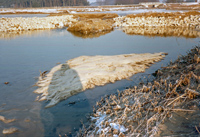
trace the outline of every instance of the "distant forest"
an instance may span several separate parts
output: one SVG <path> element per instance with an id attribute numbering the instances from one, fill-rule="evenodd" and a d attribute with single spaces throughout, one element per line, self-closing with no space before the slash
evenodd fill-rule
<path id="1" fill-rule="evenodd" d="M 0 8 L 3 7 L 5 8 L 10 7 L 18 8 L 29 7 L 47 7 L 64 6 L 85 6 L 89 5 L 89 2 L 86 0 L 0 0 Z M 198 0 L 96 0 L 96 3 L 99 5 L 113 5 L 130 4 L 138 4 L 142 2 L 162 2 L 171 3 L 188 2 L 194 2 Z"/>
<path id="2" fill-rule="evenodd" d="M 89 5 L 89 2 L 86 0 L 0 0 L 0 7 L 12 7 L 16 8 L 29 7 L 47 7 L 64 6 L 84 6 Z"/>

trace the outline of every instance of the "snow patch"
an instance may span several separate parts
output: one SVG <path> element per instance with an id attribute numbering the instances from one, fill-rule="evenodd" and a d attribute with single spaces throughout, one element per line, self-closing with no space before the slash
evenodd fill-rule
<path id="1" fill-rule="evenodd" d="M 104 114 L 102 114 L 99 112 L 96 113 L 100 116 L 98 117 L 91 117 L 92 120 L 96 120 L 95 125 L 95 129 L 99 128 L 98 129 L 97 134 L 100 134 L 102 132 L 100 131 L 108 132 L 109 129 L 105 128 L 107 129 L 102 129 L 101 123 L 105 120 L 106 116 L 105 112 Z"/>
<path id="2" fill-rule="evenodd" d="M 181 3 L 184 5 L 198 5 L 198 2 L 190 2 L 188 3 Z"/>
<path id="3" fill-rule="evenodd" d="M 122 125 L 121 125 L 114 123 L 110 123 L 111 128 L 116 129 L 121 132 L 123 133 L 127 131 L 129 129 L 127 129 Z"/>

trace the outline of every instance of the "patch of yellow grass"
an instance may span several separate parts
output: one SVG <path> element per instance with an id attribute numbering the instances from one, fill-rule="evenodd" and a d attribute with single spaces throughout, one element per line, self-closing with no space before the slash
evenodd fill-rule
<path id="1" fill-rule="evenodd" d="M 130 14 L 125 17 L 129 17 L 131 18 L 142 17 L 146 17 L 144 18 L 151 17 L 161 17 L 170 18 L 168 17 L 173 18 L 180 18 L 181 15 L 181 18 L 184 18 L 188 16 L 193 15 L 193 16 L 196 15 L 200 15 L 200 12 L 194 11 L 191 11 L 182 13 L 181 12 L 169 13 L 161 12 L 163 13 L 155 12 L 142 13 L 138 14 Z"/>
<path id="2" fill-rule="evenodd" d="M 75 18 L 86 19 L 98 19 L 96 18 L 101 19 L 112 19 L 119 16 L 117 15 L 119 14 L 113 13 L 97 13 L 93 14 L 73 14 Z"/>
<path id="3" fill-rule="evenodd" d="M 70 26 L 69 26 L 67 30 L 73 32 L 78 32 L 82 34 L 87 34 L 96 33 L 100 32 L 111 31 L 113 30 L 113 26 L 112 26 L 114 22 L 113 20 L 109 20 L 95 19 L 88 19 L 86 20 L 78 21 L 77 23 L 73 24 Z"/>

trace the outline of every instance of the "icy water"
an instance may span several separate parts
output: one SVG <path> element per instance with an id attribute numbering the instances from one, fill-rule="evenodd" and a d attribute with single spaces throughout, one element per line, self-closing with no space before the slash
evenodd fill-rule
<path id="1" fill-rule="evenodd" d="M 198 38 L 170 37 L 150 37 L 134 35 L 127 35 L 121 30 L 116 30 L 97 38 L 91 38 L 85 39 L 80 37 L 76 37 L 64 29 L 55 29 L 57 30 L 45 31 L 40 31 L 9 38 L 0 39 L 0 114 L 8 118 L 15 118 L 17 121 L 7 124 L 0 121 L 0 136 L 6 136 L 1 133 L 4 128 L 15 127 L 19 128 L 19 132 L 9 135 L 9 137 L 25 137 L 29 136 L 42 137 L 55 137 L 60 135 L 64 136 L 66 134 L 70 136 L 74 136 L 74 133 L 81 127 L 81 121 L 86 124 L 87 118 L 92 111 L 96 101 L 103 97 L 112 93 L 117 93 L 117 90 L 124 90 L 125 88 L 133 86 L 139 82 L 142 78 L 150 76 L 151 74 L 162 66 L 166 66 L 171 60 L 175 60 L 179 54 L 185 55 L 188 50 L 197 45 L 200 39 Z M 51 70 L 58 62 L 63 63 L 70 59 L 84 55 L 113 55 L 135 53 L 154 53 L 157 52 L 167 52 L 168 54 L 164 60 L 153 65 L 143 73 L 137 74 L 130 78 L 133 81 L 127 80 L 116 81 L 116 83 L 94 88 L 71 97 L 61 102 L 57 105 L 51 108 L 45 109 L 46 102 L 36 102 L 35 99 L 38 96 L 32 92 L 38 87 L 32 86 L 37 82 L 37 78 L 39 75 L 39 71 Z M 4 82 L 9 82 L 9 84 L 5 86 Z"/>
<path id="2" fill-rule="evenodd" d="M 77 12 L 80 13 L 115 13 L 119 15 L 120 16 L 124 16 L 130 14 L 136 14 L 150 12 L 177 12 L 177 10 L 173 10 L 159 9 L 137 9 L 133 10 L 128 10 L 120 11 L 122 10 L 116 11 L 118 10 L 114 11 L 110 10 L 112 11 L 95 12 Z M 180 11 L 183 12 L 187 12 L 185 11 Z"/>

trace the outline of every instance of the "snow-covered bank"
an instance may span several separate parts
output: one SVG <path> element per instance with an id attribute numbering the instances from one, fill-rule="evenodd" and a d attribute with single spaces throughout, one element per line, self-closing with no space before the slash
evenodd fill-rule
<path id="1" fill-rule="evenodd" d="M 35 30 L 52 29 L 57 28 L 61 28 L 65 26 L 68 26 L 75 22 L 77 22 L 77 20 L 73 18 L 73 15 L 65 15 L 63 16 L 46 17 L 40 18 L 36 17 L 30 18 L 23 18 L 19 17 L 15 18 L 0 18 L 0 32 L 4 32 L 21 31 Z"/>
<path id="2" fill-rule="evenodd" d="M 152 64 L 161 60 L 165 57 L 165 53 L 157 53 L 153 54 L 148 53 L 144 54 L 130 54 L 110 56 L 83 56 L 69 60 L 67 63 L 56 66 L 49 72 L 46 76 L 42 75 L 36 85 L 39 87 L 35 92 L 36 93 L 43 94 L 37 100 L 44 100 L 46 99 L 50 101 L 47 107 L 51 107 L 59 102 L 64 99 L 66 99 L 71 96 L 87 89 L 93 88 L 96 86 L 102 86 L 108 83 L 112 82 L 112 83 L 118 80 L 125 79 L 137 73 L 142 72 Z"/>
<path id="3" fill-rule="evenodd" d="M 113 13 L 113 14 L 109 13 L 93 14 L 75 14 L 71 15 L 53 16 L 40 18 L 36 17 L 30 18 L 23 18 L 19 17 L 15 18 L 0 18 L 0 32 L 5 33 L 10 32 L 19 33 L 23 31 L 48 29 L 61 28 L 67 26 L 69 26 L 68 30 L 74 33 L 78 32 L 82 34 L 88 34 L 86 35 L 97 33 L 108 32 L 114 29 L 114 27 L 122 27 L 126 33 L 131 33 L 131 31 L 136 34 L 142 34 L 142 30 L 147 31 L 145 32 L 150 33 L 148 31 L 141 28 L 142 27 L 153 27 L 153 34 L 157 27 L 164 27 L 161 33 L 168 28 L 184 28 L 186 29 L 180 34 L 186 36 L 188 32 L 191 36 L 190 29 L 194 29 L 199 30 L 200 28 L 200 13 L 192 11 L 193 12 L 187 12 L 179 13 L 181 12 L 169 13 L 162 13 L 154 12 L 148 13 L 132 14 L 125 16 L 117 17 L 118 15 Z M 194 30 L 194 36 L 198 37 L 199 33 Z M 128 28 L 130 27 L 140 27 L 134 30 Z M 189 30 L 190 31 L 185 31 L 185 30 Z M 138 32 L 135 31 L 138 30 Z M 177 34 L 178 35 L 181 33 Z"/>
<path id="4" fill-rule="evenodd" d="M 198 12 L 188 12 L 182 13 L 176 12 L 174 13 L 156 13 L 138 14 L 132 14 L 125 16 L 114 18 L 115 23 L 114 25 L 118 27 L 126 27 L 130 26 L 133 27 L 137 26 L 144 27 L 148 26 L 163 27 L 182 27 L 187 28 L 200 29 L 200 13 Z"/>
<path id="5" fill-rule="evenodd" d="M 16 13 L 45 13 L 43 14 L 52 13 L 58 13 L 62 12 L 57 9 L 50 9 L 42 8 L 44 9 L 40 8 L 36 9 L 32 8 L 29 9 L 29 8 L 26 9 L 4 9 L 0 10 L 0 14 L 4 14 L 8 13 L 12 14 L 11 13 L 15 14 Z"/>

